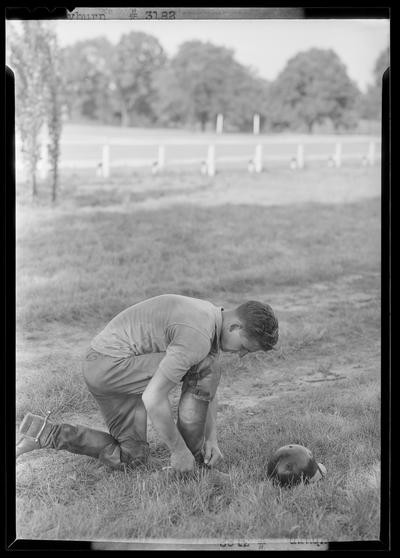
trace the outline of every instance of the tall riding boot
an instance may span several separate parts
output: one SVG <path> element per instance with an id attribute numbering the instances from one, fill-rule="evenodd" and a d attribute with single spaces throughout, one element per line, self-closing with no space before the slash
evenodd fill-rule
<path id="1" fill-rule="evenodd" d="M 114 468 L 123 468 L 124 464 L 132 464 L 131 455 L 129 458 L 121 451 L 119 443 L 108 433 L 82 426 L 74 426 L 66 423 L 54 424 L 48 420 L 48 416 L 45 418 L 29 413 L 24 418 L 20 427 L 21 438 L 17 444 L 16 451 L 16 456 L 38 449 L 47 448 L 62 450 L 97 458 L 104 464 Z M 135 457 L 138 461 L 142 462 L 146 460 L 148 453 L 148 444 L 144 442 L 137 442 Z"/>

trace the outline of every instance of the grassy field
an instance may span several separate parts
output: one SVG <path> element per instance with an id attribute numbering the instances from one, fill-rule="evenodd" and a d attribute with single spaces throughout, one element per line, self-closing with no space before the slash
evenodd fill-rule
<path id="1" fill-rule="evenodd" d="M 230 471 L 234 486 L 222 500 L 216 503 L 204 478 L 180 481 L 162 476 L 155 465 L 125 473 L 110 471 L 88 457 L 46 450 L 24 455 L 17 462 L 17 532 L 19 538 L 95 540 L 172 539 L 257 539 L 284 538 L 334 541 L 379 539 L 380 511 L 380 223 L 379 168 L 346 168 L 329 171 L 306 169 L 299 174 L 278 170 L 260 175 L 225 173 L 211 179 L 188 173 L 172 173 L 154 178 L 145 173 L 114 177 L 108 183 L 86 174 L 63 174 L 58 204 L 51 208 L 45 187 L 33 204 L 23 184 L 17 191 L 17 424 L 26 411 L 41 412 L 52 409 L 57 420 L 105 428 L 94 401 L 83 385 L 80 356 L 95 334 L 119 311 L 142 299 L 168 291 L 207 299 L 228 309 L 249 298 L 265 300 L 276 310 L 281 326 L 279 349 L 271 354 L 251 353 L 240 361 L 235 355 L 224 355 L 218 420 L 220 446 L 225 458 L 223 470 Z M 308 446 L 329 471 L 323 483 L 281 491 L 266 479 L 266 463 L 274 450 L 291 442 Z M 168 455 L 150 424 L 149 435 L 152 455 L 168 465 Z M 178 389 L 170 395 L 175 411 L 179 395 Z"/>

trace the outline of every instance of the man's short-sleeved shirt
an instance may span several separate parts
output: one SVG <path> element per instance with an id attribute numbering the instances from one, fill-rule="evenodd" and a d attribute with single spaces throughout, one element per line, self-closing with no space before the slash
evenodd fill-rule
<path id="1" fill-rule="evenodd" d="M 166 353 L 158 368 L 168 378 L 178 384 L 190 368 L 200 362 L 211 352 L 219 352 L 219 341 L 222 325 L 222 309 L 207 301 L 180 295 L 164 294 L 146 300 L 130 307 L 115 316 L 99 334 L 92 340 L 91 347 L 95 350 L 105 355 L 117 358 L 123 358 L 151 353 Z"/>

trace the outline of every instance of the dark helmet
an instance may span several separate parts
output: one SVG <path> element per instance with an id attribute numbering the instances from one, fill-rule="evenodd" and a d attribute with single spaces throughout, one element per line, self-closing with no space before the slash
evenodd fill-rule
<path id="1" fill-rule="evenodd" d="M 268 477 L 282 486 L 293 485 L 303 482 L 313 482 L 318 479 L 323 478 L 326 474 L 326 470 L 324 466 L 316 461 L 311 451 L 307 448 L 303 446 L 295 444 L 291 444 L 282 447 L 277 450 L 269 461 L 267 467 L 267 471 Z"/>

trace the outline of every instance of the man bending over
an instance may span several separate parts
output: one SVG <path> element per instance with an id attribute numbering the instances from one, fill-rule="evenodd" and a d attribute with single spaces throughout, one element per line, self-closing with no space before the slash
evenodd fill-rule
<path id="1" fill-rule="evenodd" d="M 218 446 L 216 425 L 217 405 L 216 392 L 221 376 L 219 361 L 220 350 L 237 353 L 242 356 L 249 352 L 271 350 L 278 341 L 278 322 L 270 305 L 255 301 L 248 301 L 231 310 L 225 310 L 206 301 L 174 294 L 163 294 L 135 304 L 115 316 L 93 340 L 85 355 L 83 370 L 86 385 L 98 404 L 110 433 L 81 426 L 52 423 L 45 418 L 29 413 L 24 418 L 20 427 L 21 437 L 17 445 L 16 456 L 42 447 L 63 450 L 97 458 L 106 465 L 117 468 L 145 462 L 150 454 L 147 439 L 147 415 L 161 438 L 171 452 L 171 466 L 175 471 L 188 472 L 194 469 L 196 463 L 214 467 L 222 457 Z M 174 421 L 168 396 L 171 389 L 182 382 L 177 422 Z"/>

